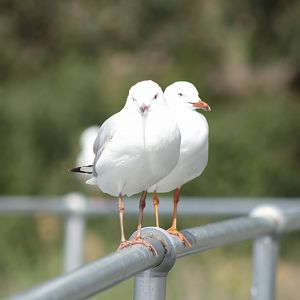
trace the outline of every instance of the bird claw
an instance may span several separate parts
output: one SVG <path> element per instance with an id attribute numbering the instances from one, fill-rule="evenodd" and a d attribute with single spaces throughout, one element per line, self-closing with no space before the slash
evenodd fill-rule
<path id="1" fill-rule="evenodd" d="M 153 246 L 148 242 L 140 237 L 136 237 L 132 240 L 126 241 L 122 241 L 120 244 L 118 248 L 118 251 L 127 247 L 138 244 L 141 244 L 145 246 L 151 251 L 153 255 L 157 256 L 157 252 Z"/>
<path id="2" fill-rule="evenodd" d="M 193 246 L 191 244 L 184 235 L 175 228 L 171 227 L 167 230 L 168 233 L 176 236 L 181 240 L 184 245 L 184 246 L 191 247 Z"/>
<path id="3" fill-rule="evenodd" d="M 130 241 L 125 240 L 127 241 L 122 241 L 119 246 L 117 250 L 118 251 L 119 251 L 131 245 Z"/>

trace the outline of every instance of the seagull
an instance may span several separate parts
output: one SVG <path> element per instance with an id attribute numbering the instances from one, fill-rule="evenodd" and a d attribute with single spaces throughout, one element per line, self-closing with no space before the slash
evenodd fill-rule
<path id="1" fill-rule="evenodd" d="M 80 142 L 81 150 L 77 157 L 76 164 L 79 166 L 83 166 L 88 164 L 94 160 L 93 144 L 98 134 L 99 127 L 97 126 L 90 126 L 83 131 L 80 136 Z M 80 175 L 79 178 L 86 181 L 88 179 L 92 177 L 92 175 L 88 174 L 84 174 L 79 173 L 78 175 Z"/>
<path id="2" fill-rule="evenodd" d="M 72 169 L 71 171 L 91 174 L 94 176 L 86 182 L 97 185 L 102 192 L 118 198 L 121 239 L 119 250 L 134 244 L 143 244 L 155 254 L 155 249 L 141 237 L 141 230 L 144 208 L 146 204 L 147 190 L 154 184 L 169 174 L 176 165 L 179 160 L 181 136 L 178 126 L 173 116 L 170 112 L 163 93 L 159 85 L 151 80 L 139 82 L 130 88 L 126 103 L 123 109 L 106 120 L 100 128 L 93 147 L 95 155 L 93 164 Z M 124 231 L 124 211 L 123 196 L 130 196 L 142 192 L 139 204 L 138 225 L 135 237 L 132 241 L 125 240 Z"/>
<path id="3" fill-rule="evenodd" d="M 159 227 L 158 208 L 159 201 L 157 193 L 163 193 L 175 190 L 174 195 L 173 222 L 171 226 L 167 231 L 171 234 L 178 236 L 184 245 L 191 246 L 188 240 L 177 229 L 177 207 L 179 200 L 181 186 L 199 176 L 204 170 L 208 161 L 208 140 L 209 128 L 205 117 L 201 114 L 196 112 L 196 109 L 201 109 L 205 111 L 211 111 L 209 105 L 200 99 L 198 92 L 194 85 L 185 81 L 178 81 L 167 87 L 164 93 L 167 102 L 175 118 L 181 133 L 180 158 L 175 168 L 164 178 L 149 189 L 148 192 L 154 192 L 153 200 L 155 212 L 156 226 Z"/>

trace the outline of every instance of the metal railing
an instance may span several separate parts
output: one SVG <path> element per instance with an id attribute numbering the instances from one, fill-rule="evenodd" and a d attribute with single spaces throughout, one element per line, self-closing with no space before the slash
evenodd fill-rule
<path id="1" fill-rule="evenodd" d="M 99 199 L 87 198 L 80 194 L 74 193 L 62 197 L 20 196 L 0 196 L 0 214 L 9 214 L 30 215 L 39 213 L 60 215 L 64 221 L 64 248 L 63 271 L 68 272 L 77 268 L 83 264 L 85 227 L 87 217 L 110 216 L 117 213 L 117 208 L 115 199 Z M 180 208 L 180 215 L 185 216 L 235 216 L 246 215 L 253 209 L 262 203 L 268 203 L 284 209 L 289 207 L 300 208 L 300 199 L 296 198 L 277 198 L 275 201 L 274 198 L 210 198 L 188 197 L 181 197 L 180 204 L 184 203 Z M 169 216 L 172 209 L 173 202 L 172 198 L 165 197 L 161 197 L 159 212 L 161 216 Z M 138 199 L 132 198 L 125 200 L 127 216 L 136 216 Z M 148 205 L 145 210 L 145 215 L 153 215 L 152 205 Z"/>
<path id="2" fill-rule="evenodd" d="M 262 202 L 253 200 L 242 203 L 234 201 L 238 208 L 234 210 L 234 215 L 247 214 L 251 211 L 249 216 L 224 221 L 184 230 L 184 234 L 192 244 L 192 248 L 186 247 L 175 237 L 170 235 L 162 229 L 150 227 L 143 229 L 143 235 L 153 246 L 157 252 L 156 257 L 144 246 L 137 245 L 126 248 L 48 282 L 36 288 L 18 294 L 8 299 L 14 300 L 57 299 L 85 299 L 135 275 L 135 286 L 134 295 L 136 300 L 165 299 L 166 289 L 166 280 L 168 273 L 175 263 L 176 259 L 213 248 L 248 240 L 253 240 L 253 263 L 252 300 L 275 300 L 275 292 L 276 266 L 280 236 L 286 232 L 300 229 L 300 206 L 298 201 L 278 201 L 266 200 L 271 204 L 256 206 Z M 73 218 L 69 225 L 80 229 L 82 235 L 84 226 L 78 226 L 77 222 L 82 216 L 97 215 L 95 207 L 102 203 L 96 205 L 93 201 L 82 201 L 81 197 L 72 195 L 67 198 L 65 207 L 56 207 L 53 198 L 51 205 L 43 203 L 38 206 L 31 205 L 22 208 L 18 207 L 19 212 L 31 213 L 36 211 L 51 212 L 59 213 Z M 230 201 L 222 201 L 215 199 L 208 202 L 200 202 L 190 203 L 191 207 L 196 204 L 188 213 L 195 215 L 200 213 L 195 206 L 202 210 L 203 215 L 214 215 L 210 209 L 218 202 L 218 215 L 222 215 L 220 207 L 224 207 L 224 215 L 228 215 Z M 10 201 L 11 207 L 0 199 L 0 212 L 16 212 L 13 208 L 14 201 Z M 136 213 L 136 202 L 133 210 L 127 208 L 127 213 Z M 181 208 L 186 207 L 187 199 L 181 199 L 186 204 Z M 81 243 L 83 239 L 78 239 L 77 244 Z M 160 212 L 164 215 L 164 208 Z"/>

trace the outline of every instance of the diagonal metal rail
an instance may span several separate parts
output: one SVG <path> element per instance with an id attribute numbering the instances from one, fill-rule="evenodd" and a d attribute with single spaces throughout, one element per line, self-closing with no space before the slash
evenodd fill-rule
<path id="1" fill-rule="evenodd" d="M 249 240 L 254 240 L 253 274 L 252 295 L 252 300 L 275 300 L 275 281 L 274 268 L 276 269 L 278 242 L 279 236 L 286 232 L 300 229 L 300 209 L 284 211 L 272 206 L 263 206 L 254 210 L 249 217 L 238 218 L 189 229 L 182 231 L 192 244 L 191 248 L 186 247 L 175 237 L 170 235 L 165 231 L 161 229 L 150 227 L 143 229 L 143 235 L 153 246 L 157 252 L 157 257 L 153 255 L 146 247 L 139 245 L 132 246 L 93 262 L 79 269 L 59 277 L 30 290 L 18 294 L 7 299 L 14 300 L 61 300 L 70 299 L 74 300 L 85 299 L 135 275 L 135 300 L 165 299 L 167 275 L 177 259 L 192 254 L 214 248 Z"/>

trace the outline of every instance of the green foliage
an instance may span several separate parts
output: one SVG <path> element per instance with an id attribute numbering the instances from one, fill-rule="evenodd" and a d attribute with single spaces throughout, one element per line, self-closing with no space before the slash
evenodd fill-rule
<path id="1" fill-rule="evenodd" d="M 73 166 L 78 149 L 78 136 L 86 126 L 99 124 L 122 107 L 129 87 L 138 80 L 152 78 L 165 86 L 175 80 L 184 79 L 194 82 L 200 91 L 200 95 L 210 103 L 213 110 L 207 116 L 210 126 L 210 163 L 202 177 L 185 187 L 185 192 L 189 194 L 218 195 L 285 195 L 296 196 L 300 189 L 296 179 L 299 174 L 299 142 L 296 136 L 299 131 L 297 96 L 291 91 L 290 85 L 296 70 L 293 63 L 298 61 L 297 26 L 291 26 L 299 21 L 295 16 L 296 2 L 238 2 L 234 5 L 216 0 L 208 2 L 187 4 L 182 1 L 151 1 L 146 3 L 118 1 L 113 2 L 79 1 L 66 2 L 54 1 L 3 1 L 0 7 L 1 38 L 7 42 L 0 49 L 1 70 L 0 137 L 3 144 L 0 161 L 3 170 L 0 174 L 0 192 L 10 194 L 59 194 L 74 190 L 83 189 L 66 170 Z"/>
<path id="2" fill-rule="evenodd" d="M 300 124 L 299 120 L 300 106 L 299 98 L 300 84 L 300 46 L 299 1 L 223 1 L 219 0 L 205 1 L 160 0 L 144 1 L 113 1 L 3 0 L 0 4 L 0 133 L 1 146 L 0 165 L 0 194 L 62 194 L 72 191 L 83 191 L 89 194 L 89 190 L 66 170 L 74 166 L 79 147 L 78 139 L 82 130 L 91 125 L 100 124 L 108 117 L 122 108 L 130 86 L 140 80 L 153 79 L 164 87 L 176 80 L 192 81 L 198 88 L 201 97 L 211 105 L 212 112 L 206 114 L 210 128 L 210 156 L 208 166 L 202 176 L 184 186 L 183 193 L 187 195 L 220 196 L 298 196 L 300 192 Z M 37 222 L 16 218 L 0 217 L 0 266 L 2 278 L 13 278 L 32 267 L 32 279 L 20 279 L 24 287 L 38 278 L 44 278 L 41 271 L 42 259 L 39 254 L 49 248 L 55 265 L 60 257 L 55 251 L 59 241 L 47 244 L 37 230 Z M 51 265 L 48 273 L 53 275 L 58 270 Z"/>

